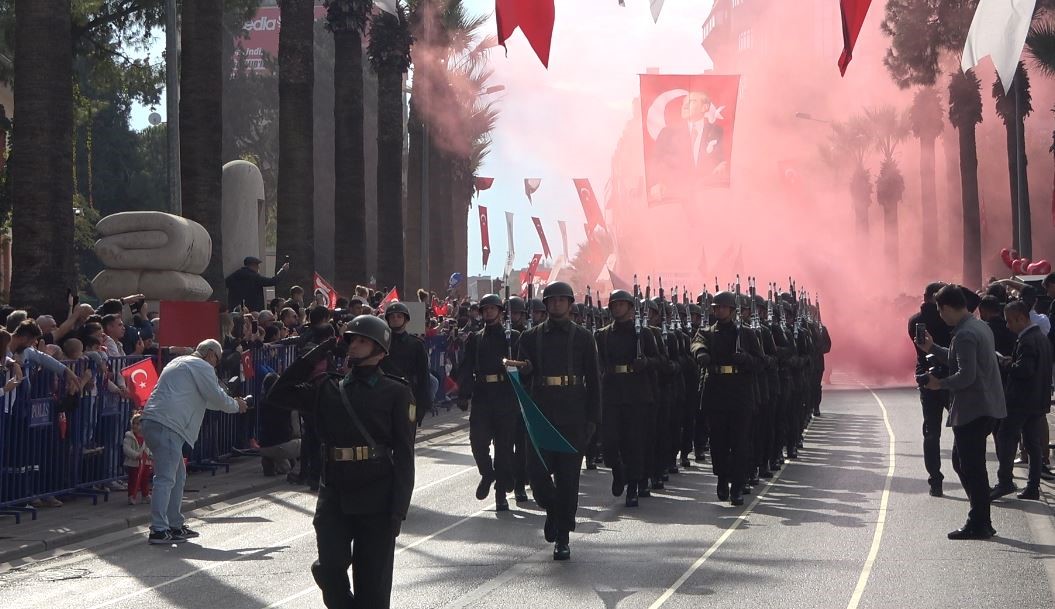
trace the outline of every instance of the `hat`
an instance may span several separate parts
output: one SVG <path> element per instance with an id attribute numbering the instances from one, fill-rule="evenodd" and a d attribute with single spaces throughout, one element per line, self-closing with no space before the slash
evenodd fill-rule
<path id="1" fill-rule="evenodd" d="M 243 266 L 249 266 L 255 264 L 261 264 L 262 260 L 254 256 L 246 256 L 243 261 Z"/>

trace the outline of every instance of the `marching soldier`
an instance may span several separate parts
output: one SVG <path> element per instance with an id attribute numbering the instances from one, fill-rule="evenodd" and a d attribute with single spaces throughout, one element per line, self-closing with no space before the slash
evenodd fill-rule
<path id="1" fill-rule="evenodd" d="M 527 303 L 520 296 L 510 296 L 506 305 L 508 311 L 512 329 L 522 333 L 528 329 Z"/>
<path id="2" fill-rule="evenodd" d="M 532 326 L 538 325 L 544 322 L 547 318 L 548 314 L 546 306 L 542 299 L 536 298 L 531 298 L 528 304 L 529 312 Z"/>
<path id="3" fill-rule="evenodd" d="M 647 311 L 646 328 L 653 336 L 660 360 L 659 365 L 650 371 L 655 400 L 653 408 L 646 411 L 644 424 L 642 428 L 644 456 L 644 471 L 645 477 L 639 484 L 639 497 L 651 497 L 650 489 L 660 490 L 664 488 L 662 476 L 665 471 L 660 456 L 666 452 L 662 449 L 667 438 L 670 387 L 667 381 L 670 374 L 670 363 L 666 343 L 658 326 L 659 318 L 657 299 L 653 298 L 644 300 L 644 305 Z"/>
<path id="4" fill-rule="evenodd" d="M 683 405 L 682 436 L 680 443 L 680 464 L 683 469 L 691 467 L 689 456 L 693 453 L 700 399 L 699 387 L 700 372 L 695 360 L 691 357 L 690 349 L 696 326 L 693 321 L 693 317 L 699 317 L 699 306 L 694 304 L 678 304 L 679 315 L 686 321 L 680 333 L 683 357 L 682 371 L 685 394 Z"/>
<path id="5" fill-rule="evenodd" d="M 755 358 L 750 351 L 753 338 L 739 326 L 735 318 L 738 309 L 736 295 L 726 290 L 715 295 L 713 304 L 716 323 L 698 331 L 691 348 L 698 364 L 708 372 L 703 391 L 703 399 L 709 426 L 713 467 L 718 478 L 717 495 L 721 501 L 730 500 L 733 506 L 743 505 L 743 494 L 751 461 L 749 449 L 751 415 L 754 408 L 754 386 L 751 374 L 756 366 Z"/>
<path id="6" fill-rule="evenodd" d="M 759 404 L 755 427 L 755 455 L 756 479 L 768 479 L 774 477 L 770 465 L 774 458 L 775 421 L 780 388 L 776 344 L 766 316 L 766 301 L 761 295 L 755 295 L 753 302 L 759 323 L 756 333 L 762 349 L 766 392 Z"/>
<path id="7" fill-rule="evenodd" d="M 584 450 L 590 436 L 596 431 L 601 415 L 601 395 L 596 345 L 592 336 L 587 330 L 573 323 L 570 316 L 575 294 L 569 284 L 556 281 L 545 288 L 543 295 L 549 318 L 521 335 L 518 359 L 508 363 L 520 368 L 533 398 L 543 414 L 579 452 L 570 454 L 542 451 L 541 457 L 533 451 L 528 456 L 528 471 L 535 502 L 546 511 L 545 539 L 554 543 L 554 560 L 570 559 L 569 533 L 575 529 L 575 514 L 577 509 L 579 480 Z"/>
<path id="8" fill-rule="evenodd" d="M 380 319 L 364 314 L 352 320 L 344 329 L 350 372 L 345 376 L 325 372 L 315 377 L 316 370 L 333 352 L 337 339 L 330 338 L 288 367 L 265 398 L 268 406 L 313 412 L 317 420 L 324 462 L 320 491 L 313 523 L 317 535 L 318 559 L 310 569 L 322 593 L 325 606 L 330 609 L 354 607 L 389 608 L 396 539 L 408 511 L 414 484 L 413 446 L 416 411 L 412 393 L 403 378 L 383 373 L 379 365 L 389 352 L 392 330 Z M 352 567 L 352 587 L 348 577 L 348 566 Z"/>
<path id="9" fill-rule="evenodd" d="M 778 371 L 777 399 L 774 405 L 774 436 L 769 467 L 770 471 L 778 471 L 784 464 L 784 450 L 787 443 L 789 420 L 789 407 L 793 385 L 793 360 L 796 350 L 785 324 L 781 301 L 777 300 L 774 304 L 774 317 L 768 319 L 768 326 L 775 345 Z"/>
<path id="10" fill-rule="evenodd" d="M 417 405 L 416 422 L 419 427 L 432 407 L 432 398 L 429 379 L 429 363 L 427 351 L 422 339 L 407 332 L 406 329 L 411 317 L 409 310 L 403 302 L 392 302 L 384 310 L 385 319 L 392 331 L 391 345 L 389 354 L 381 364 L 386 373 L 402 377 L 407 380 L 412 390 Z"/>
<path id="11" fill-rule="evenodd" d="M 693 447 L 694 461 L 699 462 L 705 461 L 709 447 L 709 434 L 707 424 L 707 418 L 704 414 L 702 396 L 706 373 L 706 368 L 700 366 L 696 363 L 698 378 L 697 383 L 696 410 L 696 423 L 693 432 Z M 692 337 L 690 341 L 690 355 L 691 353 L 691 343 L 700 329 L 710 325 L 711 310 L 709 294 L 704 293 L 698 297 L 697 304 L 690 307 L 692 318 Z"/>
<path id="12" fill-rule="evenodd" d="M 521 332 L 513 330 L 508 338 L 502 325 L 502 313 L 505 308 L 499 295 L 489 293 L 479 301 L 484 328 L 468 336 L 463 361 L 458 373 L 459 396 L 458 405 L 463 410 L 468 410 L 471 399 L 470 426 L 470 442 L 474 459 L 481 477 L 476 493 L 477 500 L 486 499 L 490 492 L 491 484 L 495 484 L 496 512 L 510 509 L 505 495 L 514 488 L 513 460 L 514 456 L 514 439 L 520 414 L 516 396 L 507 376 L 503 360 L 516 351 Z M 492 442 L 495 450 L 493 462 L 490 452 Z"/>
<path id="13" fill-rule="evenodd" d="M 612 494 L 619 497 L 626 491 L 625 505 L 632 508 L 638 506 L 638 486 L 645 477 L 642 435 L 640 431 L 647 412 L 654 408 L 653 386 L 647 372 L 661 364 L 653 333 L 635 326 L 634 297 L 624 289 L 611 293 L 608 306 L 614 321 L 597 332 L 597 345 L 603 384 L 603 439 L 605 463 L 613 470 Z"/>

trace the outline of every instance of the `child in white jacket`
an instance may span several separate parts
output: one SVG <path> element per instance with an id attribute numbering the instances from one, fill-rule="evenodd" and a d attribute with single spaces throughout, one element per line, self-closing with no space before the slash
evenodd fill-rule
<path id="1" fill-rule="evenodd" d="M 124 463 L 128 476 L 128 504 L 133 505 L 137 504 L 136 495 L 141 493 L 142 497 L 140 503 L 150 503 L 151 480 L 153 475 L 151 454 L 150 449 L 146 446 L 140 427 L 141 412 L 135 412 L 131 419 L 131 429 L 125 433 L 123 443 Z"/>

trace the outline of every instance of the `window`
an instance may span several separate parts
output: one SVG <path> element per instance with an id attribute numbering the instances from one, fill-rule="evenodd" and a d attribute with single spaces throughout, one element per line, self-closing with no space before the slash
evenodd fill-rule
<path id="1" fill-rule="evenodd" d="M 751 35 L 751 31 L 752 30 L 748 29 L 741 32 L 738 36 L 738 50 L 743 51 L 751 49 L 752 43 Z"/>

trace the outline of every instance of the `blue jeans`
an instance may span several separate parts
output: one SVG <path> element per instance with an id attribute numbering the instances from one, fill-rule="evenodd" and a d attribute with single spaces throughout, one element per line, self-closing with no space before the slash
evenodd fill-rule
<path id="1" fill-rule="evenodd" d="M 154 461 L 153 489 L 151 499 L 151 531 L 163 531 L 184 526 L 184 519 L 181 513 L 181 505 L 186 479 L 186 471 L 182 451 L 184 440 L 179 434 L 155 421 L 146 420 L 141 423 L 146 445 L 150 448 Z"/>

